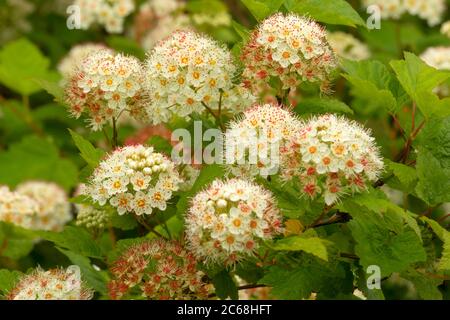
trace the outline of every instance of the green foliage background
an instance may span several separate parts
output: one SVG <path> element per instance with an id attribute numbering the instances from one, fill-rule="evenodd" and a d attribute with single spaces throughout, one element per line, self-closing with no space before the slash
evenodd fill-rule
<path id="1" fill-rule="evenodd" d="M 219 298 L 237 298 L 239 288 L 232 275 L 236 274 L 251 284 L 271 286 L 273 299 L 307 299 L 315 292 L 317 299 L 358 299 L 352 294 L 356 287 L 369 299 L 450 299 L 450 220 L 443 204 L 450 202 L 450 98 L 440 98 L 432 91 L 436 86 L 450 80 L 450 72 L 435 70 L 417 57 L 428 46 L 450 45 L 450 40 L 418 18 L 407 16 L 398 21 L 383 20 L 381 30 L 369 30 L 364 26 L 367 15 L 358 1 L 330 0 L 245 0 L 240 1 L 190 0 L 187 6 L 189 13 L 227 10 L 233 18 L 231 25 L 214 28 L 203 26 L 202 31 L 225 43 L 237 55 L 252 28 L 262 19 L 277 11 L 305 14 L 322 23 L 330 30 L 343 30 L 356 36 L 368 44 L 372 53 L 371 59 L 359 62 L 343 60 L 340 73 L 335 82 L 335 92 L 329 97 L 321 97 L 313 91 L 307 91 L 294 110 L 303 118 L 326 112 L 345 114 L 372 129 L 384 157 L 386 169 L 381 180 L 363 194 L 348 198 L 332 208 L 325 208 L 323 204 L 310 202 L 287 189 L 276 179 L 260 182 L 275 194 L 290 234 L 264 246 L 261 253 L 266 255 L 263 262 L 255 258 L 233 269 L 218 268 L 207 272 Z M 56 65 L 72 46 L 84 42 L 102 42 L 116 49 L 144 59 L 145 53 L 134 40 L 123 35 L 109 35 L 99 28 L 85 31 L 67 29 L 64 15 L 46 10 L 51 0 L 33 1 L 37 9 L 30 18 L 34 30 L 11 42 L 0 44 L 0 183 L 13 187 L 26 180 L 35 179 L 58 182 L 69 194 L 88 175 L 108 148 L 101 133 L 91 133 L 85 126 L 84 119 L 78 120 L 69 117 L 63 104 Z M 112 240 L 107 232 L 95 238 L 87 231 L 71 223 L 61 232 L 32 232 L 0 221 L 0 294 L 5 294 L 14 284 L 21 273 L 39 265 L 45 268 L 78 264 L 86 281 L 96 292 L 96 299 L 107 299 L 108 265 L 126 247 L 141 237 L 152 238 L 155 234 L 141 232 L 135 220 L 129 217 L 116 217 L 112 220 L 116 239 Z M 218 165 L 203 166 L 199 177 L 190 191 L 178 195 L 172 202 L 167 211 L 150 222 L 156 231 L 166 236 L 182 238 L 183 219 L 190 197 L 225 171 Z M 380 265 L 382 273 L 382 290 L 369 290 L 365 284 L 368 276 L 366 270 L 369 265 Z M 383 184 L 404 193 L 400 203 L 393 203 L 380 188 Z M 166 152 L 170 147 L 164 139 L 154 137 L 148 143 Z M 121 142 L 135 134 L 133 127 L 123 127 L 118 137 Z"/>

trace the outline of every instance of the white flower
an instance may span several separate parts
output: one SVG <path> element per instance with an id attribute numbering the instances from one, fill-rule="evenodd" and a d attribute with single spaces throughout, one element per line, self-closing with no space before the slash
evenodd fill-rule
<path id="1" fill-rule="evenodd" d="M 241 117 L 230 123 L 224 138 L 226 150 L 226 163 L 231 173 L 236 176 L 240 176 L 244 175 L 250 177 L 257 175 L 266 176 L 276 173 L 279 165 L 279 154 L 280 148 L 284 148 L 286 143 L 291 135 L 301 127 L 301 122 L 290 112 L 281 106 L 269 104 L 256 105 L 246 110 Z"/>
<path id="2" fill-rule="evenodd" d="M 35 228 L 45 230 L 60 231 L 66 223 L 72 219 L 71 211 L 71 207 L 65 191 L 61 187 L 54 183 L 41 181 L 29 181 L 18 185 L 16 189 L 17 192 L 25 195 L 35 200 L 39 206 L 38 216 L 35 222 Z"/>
<path id="3" fill-rule="evenodd" d="M 152 213 L 154 208 L 164 211 L 167 206 L 167 202 L 172 196 L 173 192 L 177 191 L 180 183 L 182 182 L 173 162 L 161 154 L 153 151 L 152 147 L 136 146 L 129 146 L 122 148 L 116 150 L 105 159 L 99 165 L 95 170 L 86 189 L 85 193 L 91 197 L 94 202 L 104 205 L 109 200 L 110 205 L 116 208 L 119 214 L 134 213 L 138 215 L 146 214 L 148 215 Z"/>
<path id="4" fill-rule="evenodd" d="M 135 58 L 125 56 L 121 54 L 114 54 L 110 49 L 102 49 L 88 53 L 85 58 L 71 74 L 65 86 L 65 99 L 72 115 L 78 118 L 83 112 L 87 113 L 93 130 L 99 130 L 107 122 L 113 119 L 117 120 L 122 113 L 128 112 L 130 116 L 139 120 L 147 119 L 144 106 L 147 101 L 147 94 L 143 87 L 143 71 L 140 62 Z"/>
<path id="5" fill-rule="evenodd" d="M 213 110 L 218 110 L 220 100 L 222 101 L 221 110 L 225 112 L 235 113 L 241 110 L 243 102 L 230 104 L 229 98 L 232 94 L 239 93 L 233 97 L 248 102 L 252 101 L 252 95 L 243 93 L 244 88 L 233 84 L 232 78 L 236 71 L 230 51 L 207 37 L 191 31 L 178 31 L 156 45 L 150 53 L 146 62 L 146 81 L 152 100 L 147 109 L 148 114 L 151 114 L 151 121 L 155 124 L 166 121 L 175 115 L 185 117 L 194 112 L 205 112 L 204 103 Z"/>
<path id="6" fill-rule="evenodd" d="M 362 0 L 365 7 L 376 5 L 380 9 L 382 18 L 386 19 L 390 18 L 395 19 L 399 19 L 403 14 L 407 12 L 412 15 L 416 15 L 427 21 L 429 26 L 434 26 L 439 24 L 446 9 L 445 0 Z"/>
<path id="7" fill-rule="evenodd" d="M 440 32 L 450 38 L 450 20 L 445 22 L 441 25 Z"/>
<path id="8" fill-rule="evenodd" d="M 102 44 L 90 43 L 85 43 L 83 44 L 75 45 L 63 59 L 59 63 L 57 68 L 59 72 L 63 77 L 64 81 L 68 81 L 78 67 L 78 66 L 82 64 L 85 58 L 94 53 L 100 50 L 108 50 L 112 53 L 114 52 Z"/>
<path id="9" fill-rule="evenodd" d="M 297 132 L 292 135 L 290 145 L 282 151 L 282 161 L 281 170 L 283 178 L 287 180 L 294 180 L 305 195 L 311 198 L 323 196 L 326 204 L 330 205 L 336 202 L 344 194 L 359 192 L 365 190 L 368 183 L 377 179 L 383 168 L 383 163 L 379 154 L 379 150 L 369 132 L 356 122 L 332 115 L 324 115 L 318 117 L 314 117 Z"/>
<path id="10" fill-rule="evenodd" d="M 8 187 L 4 186 L 0 186 L 0 221 L 12 223 L 28 229 L 34 229 L 35 227 L 34 221 L 36 216 L 39 210 L 39 206 L 37 202 L 33 199 L 25 195 L 15 192 L 10 191 Z"/>
<path id="11" fill-rule="evenodd" d="M 77 266 L 70 266 L 66 269 L 53 269 L 46 271 L 39 268 L 35 269 L 32 273 L 20 277 L 19 280 L 12 289 L 6 296 L 7 300 L 88 300 L 92 299 L 93 291 L 85 285 L 80 276 L 80 268 Z"/>
<path id="12" fill-rule="evenodd" d="M 232 264 L 252 255 L 259 245 L 260 241 L 272 239 L 277 234 L 281 232 L 281 215 L 276 207 L 271 193 L 257 185 L 245 180 L 233 179 L 226 181 L 216 180 L 205 190 L 199 193 L 192 199 L 191 206 L 186 217 L 186 235 L 189 247 L 198 259 L 206 259 L 206 263 L 217 263 Z"/>
<path id="13" fill-rule="evenodd" d="M 286 15 L 278 13 L 264 20 L 252 34 L 250 40 L 243 49 L 241 58 L 245 66 L 243 73 L 244 84 L 254 92 L 259 94 L 268 89 L 268 82 L 271 77 L 279 78 L 284 89 L 295 90 L 299 83 L 305 81 L 319 83 L 322 91 L 326 92 L 329 88 L 329 74 L 337 67 L 336 59 L 327 41 L 325 30 L 315 22 L 291 13 Z"/>
<path id="14" fill-rule="evenodd" d="M 353 60 L 362 60 L 367 59 L 371 56 L 368 46 L 352 35 L 348 33 L 338 31 L 328 33 L 328 41 L 333 50 L 337 55 L 346 59 Z"/>
<path id="15" fill-rule="evenodd" d="M 192 253 L 183 248 L 178 242 L 159 239 L 154 239 L 140 242 L 124 250 L 120 257 L 115 261 L 111 267 L 112 279 L 108 284 L 109 294 L 112 299 L 119 299 L 128 293 L 134 294 L 138 291 L 144 298 L 151 299 L 178 299 L 182 300 L 195 299 L 206 299 L 212 287 L 203 281 L 204 273 L 197 268 L 197 262 Z"/>
<path id="16" fill-rule="evenodd" d="M 122 33 L 124 21 L 127 16 L 134 11 L 135 7 L 133 0 L 75 0 L 73 5 L 78 6 L 80 10 L 81 29 L 88 29 L 92 24 L 97 23 L 104 26 L 107 32 L 112 33 Z"/>

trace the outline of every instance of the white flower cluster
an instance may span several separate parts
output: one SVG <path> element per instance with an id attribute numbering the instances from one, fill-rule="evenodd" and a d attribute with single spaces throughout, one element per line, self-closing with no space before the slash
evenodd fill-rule
<path id="1" fill-rule="evenodd" d="M 21 194 L 17 192 L 10 191 L 8 187 L 4 186 L 0 186 L 0 221 L 2 221 L 15 224 L 28 229 L 34 229 L 34 223 L 33 223 L 38 212 L 38 204 L 31 198 Z"/>
<path id="2" fill-rule="evenodd" d="M 441 25 L 440 32 L 443 34 L 449 38 L 450 38 L 450 20 L 445 22 Z"/>
<path id="3" fill-rule="evenodd" d="M 6 297 L 9 300 L 88 300 L 92 299 L 93 291 L 85 285 L 81 278 L 79 266 L 70 266 L 66 269 L 53 269 L 46 271 L 39 268 L 35 269 L 31 274 L 22 276 L 19 281 L 9 293 Z"/>
<path id="4" fill-rule="evenodd" d="M 229 127 L 225 133 L 226 159 L 227 167 L 234 176 L 241 176 L 252 177 L 259 175 L 266 177 L 267 175 L 277 173 L 279 166 L 279 154 L 280 148 L 284 148 L 295 131 L 300 129 L 302 123 L 290 112 L 277 105 L 271 104 L 265 104 L 263 105 L 255 105 L 244 112 L 242 117 L 234 121 L 230 122 Z"/>
<path id="5" fill-rule="evenodd" d="M 201 112 L 205 111 L 204 103 L 212 110 L 217 110 L 219 106 L 219 101 L 222 100 L 222 111 L 238 112 L 252 100 L 252 96 L 239 86 L 235 86 L 232 82 L 232 78 L 237 68 L 233 64 L 231 53 L 224 47 L 207 37 L 191 31 L 178 31 L 159 43 L 151 52 L 147 60 L 146 78 L 151 94 L 151 103 L 147 111 L 151 116 L 154 124 L 169 121 L 173 115 L 185 117 L 194 112 Z"/>
<path id="6" fill-rule="evenodd" d="M 290 146 L 282 151 L 282 175 L 286 180 L 295 179 L 304 193 L 311 198 L 323 196 L 327 205 L 335 203 L 341 195 L 359 192 L 366 189 L 367 182 L 376 180 L 383 168 L 383 163 L 380 157 L 378 148 L 374 142 L 374 138 L 370 136 L 370 132 L 357 123 L 334 115 L 329 114 L 312 118 L 300 131 L 293 136 Z"/>
<path id="7" fill-rule="evenodd" d="M 150 300 L 179 300 L 206 299 L 211 291 L 211 285 L 203 281 L 205 274 L 197 268 L 197 261 L 191 252 L 188 251 L 176 241 L 168 241 L 161 239 L 154 239 L 141 242 L 126 249 L 111 267 L 111 272 L 114 279 L 109 282 L 108 286 L 110 297 L 115 300 L 123 298 L 130 299 L 126 294 L 131 293 L 137 294 Z"/>
<path id="8" fill-rule="evenodd" d="M 113 50 L 107 48 L 104 44 L 90 43 L 84 43 L 72 47 L 68 54 L 60 61 L 57 67 L 58 71 L 62 76 L 64 80 L 69 80 L 70 78 L 87 57 L 99 51 L 105 50 L 109 50 L 110 53 L 113 54 Z"/>
<path id="9" fill-rule="evenodd" d="M 70 205 L 64 190 L 54 183 L 46 182 L 30 181 L 22 184 L 17 187 L 15 192 L 4 186 L 0 187 L 0 221 L 9 222 L 20 226 L 24 228 L 36 230 L 43 230 L 60 231 L 67 222 L 71 220 Z"/>
<path id="10" fill-rule="evenodd" d="M 16 191 L 17 192 L 33 199 L 38 205 L 38 212 L 34 222 L 33 229 L 45 230 L 60 231 L 66 223 L 72 219 L 71 210 L 71 206 L 65 192 L 61 187 L 54 183 L 39 181 L 28 181 L 17 186 Z"/>
<path id="11" fill-rule="evenodd" d="M 65 98 L 72 115 L 78 118 L 84 112 L 88 113 L 90 124 L 93 130 L 100 130 L 105 123 L 114 119 L 116 120 L 124 112 L 128 112 L 130 116 L 138 120 L 145 119 L 147 116 L 144 111 L 147 100 L 147 97 L 143 88 L 143 70 L 140 63 L 136 58 L 114 53 L 107 49 L 104 49 L 90 54 L 73 74 L 65 89 L 66 96 Z"/>
<path id="12" fill-rule="evenodd" d="M 276 207 L 271 193 L 265 190 L 258 185 L 245 180 L 233 179 L 225 182 L 217 179 L 203 191 L 197 194 L 192 200 L 186 219 L 186 235 L 189 247 L 197 258 L 203 259 L 208 263 L 216 263 L 233 264 L 242 259 L 253 255 L 254 251 L 258 249 L 260 241 L 272 239 L 277 234 L 281 232 L 281 215 Z"/>
<path id="13" fill-rule="evenodd" d="M 327 92 L 329 88 L 329 75 L 335 69 L 337 64 L 334 54 L 327 41 L 325 29 L 313 21 L 294 14 L 287 14 L 277 13 L 263 21 L 253 33 L 249 42 L 243 49 L 241 58 L 245 66 L 243 73 L 244 84 L 255 92 L 263 92 L 268 85 L 268 80 L 272 77 L 280 78 L 283 88 L 293 90 L 302 82 L 316 82 L 320 83 L 322 91 Z"/>
<path id="14" fill-rule="evenodd" d="M 92 175 L 89 183 L 86 187 L 86 193 L 91 197 L 94 202 L 103 206 L 108 202 L 115 207 L 120 215 L 127 213 L 133 213 L 137 215 L 141 215 L 145 214 L 150 215 L 155 208 L 163 211 L 166 209 L 168 200 L 172 197 L 172 193 L 178 190 L 181 180 L 174 163 L 161 154 L 154 152 L 152 147 L 139 146 L 129 146 L 115 150 L 110 156 L 101 162 Z"/>
<path id="15" fill-rule="evenodd" d="M 190 26 L 190 20 L 188 15 L 184 13 L 185 3 L 179 0 L 149 0 L 140 7 L 138 17 L 137 15 L 135 26 L 138 30 L 135 30 L 136 35 L 140 40 L 144 49 L 151 50 L 155 45 L 157 43 L 168 36 L 173 32 L 177 30 L 186 28 Z"/>
<path id="16" fill-rule="evenodd" d="M 350 60 L 362 60 L 367 59 L 371 56 L 370 51 L 367 45 L 352 35 L 348 33 L 338 31 L 328 33 L 328 41 L 336 55 Z"/>
<path id="17" fill-rule="evenodd" d="M 381 13 L 381 17 L 385 19 L 399 19 L 404 13 L 408 13 L 412 15 L 415 15 L 427 21 L 429 26 L 434 26 L 440 23 L 446 8 L 445 0 L 363 0 L 363 5 L 366 7 L 373 5 L 375 5 L 379 7 Z"/>
<path id="18" fill-rule="evenodd" d="M 75 0 L 73 4 L 80 8 L 80 20 L 82 29 L 88 29 L 92 24 L 97 23 L 103 26 L 108 33 L 122 33 L 124 21 L 127 16 L 135 10 L 135 5 L 133 0 Z"/>
<path id="19" fill-rule="evenodd" d="M 450 46 L 448 47 L 438 46 L 440 47 L 431 47 L 425 50 L 420 56 L 421 59 L 430 66 L 435 68 L 439 70 L 450 70 Z M 443 97 L 450 96 L 450 84 L 443 83 L 433 90 L 434 92 Z"/>
<path id="20" fill-rule="evenodd" d="M 23 33 L 31 31 L 31 24 L 27 19 L 28 17 L 34 9 L 34 5 L 28 1 L 24 0 L 6 0 L 0 2 L 0 44 L 3 44 L 14 39 L 18 37 Z"/>
<path id="21" fill-rule="evenodd" d="M 429 65 L 439 70 L 450 70 L 450 47 L 445 47 L 442 46 L 438 47 L 431 47 L 425 50 L 420 56 L 423 61 Z"/>

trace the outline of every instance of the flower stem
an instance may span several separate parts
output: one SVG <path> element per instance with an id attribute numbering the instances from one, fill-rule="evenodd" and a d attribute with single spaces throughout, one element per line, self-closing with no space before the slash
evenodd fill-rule
<path id="1" fill-rule="evenodd" d="M 152 233 L 153 233 L 159 237 L 164 238 L 164 236 L 158 232 L 145 221 L 141 216 L 135 215 L 135 217 L 138 223 L 142 225 L 148 231 Z"/>
<path id="2" fill-rule="evenodd" d="M 118 145 L 118 133 L 117 129 L 116 118 L 114 117 L 112 118 L 113 130 L 113 134 L 111 143 L 113 151 Z"/>
<path id="3" fill-rule="evenodd" d="M 220 118 L 218 118 L 218 117 L 208 105 L 202 101 L 201 103 L 205 108 L 216 120 L 216 124 L 220 127 L 222 131 L 225 131 L 225 129 L 222 123 L 221 122 Z"/>

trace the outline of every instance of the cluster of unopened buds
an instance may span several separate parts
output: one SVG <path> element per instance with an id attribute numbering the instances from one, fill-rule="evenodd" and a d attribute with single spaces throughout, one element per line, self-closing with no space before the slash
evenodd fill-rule
<path id="1" fill-rule="evenodd" d="M 73 5 L 80 9 L 80 29 L 88 29 L 92 24 L 96 23 L 104 26 L 106 31 L 110 33 L 121 33 L 123 30 L 123 25 L 126 17 L 135 10 L 135 5 L 133 0 L 75 0 Z"/>
<path id="2" fill-rule="evenodd" d="M 252 177 L 259 175 L 265 177 L 278 171 L 279 165 L 279 149 L 285 145 L 289 140 L 293 132 L 301 126 L 301 122 L 289 111 L 278 105 L 272 104 L 265 104 L 261 105 L 255 105 L 246 110 L 241 117 L 229 124 L 229 127 L 225 133 L 225 141 L 227 166 L 231 173 L 236 176 L 243 176 Z"/>
<path id="3" fill-rule="evenodd" d="M 416 15 L 422 19 L 426 20 L 429 26 L 434 26 L 440 23 L 446 8 L 445 0 L 363 0 L 364 7 L 367 7 L 375 5 L 379 8 L 382 18 L 386 19 L 390 18 L 395 19 L 399 19 L 404 13 L 408 13 L 412 15 Z"/>
<path id="4" fill-rule="evenodd" d="M 343 194 L 351 194 L 365 190 L 368 182 L 376 180 L 384 167 L 378 149 L 374 142 L 374 138 L 370 136 L 370 132 L 357 123 L 334 115 L 328 114 L 313 118 L 294 134 L 289 145 L 281 150 L 282 163 L 281 167 L 282 177 L 287 180 L 293 180 L 299 185 L 302 192 L 311 198 L 323 196 L 327 205 L 334 204 Z"/>
<path id="5" fill-rule="evenodd" d="M 70 266 L 66 269 L 53 269 L 46 271 L 38 268 L 28 275 L 23 275 L 18 281 L 10 292 L 6 296 L 7 300 L 88 300 L 92 299 L 93 291 L 85 285 L 81 278 L 79 266 Z"/>
<path id="6" fill-rule="evenodd" d="M 312 20 L 291 13 L 286 15 L 278 13 L 263 21 L 251 35 L 250 40 L 243 49 L 241 58 L 245 66 L 242 76 L 245 85 L 257 93 L 270 89 L 268 85 L 270 78 L 279 78 L 283 89 L 295 90 L 300 83 L 305 82 L 319 83 L 322 92 L 328 92 L 330 88 L 330 74 L 336 68 L 337 64 L 334 54 L 327 41 L 325 29 Z"/>
<path id="7" fill-rule="evenodd" d="M 333 50 L 337 56 L 342 57 L 346 59 L 353 60 L 362 60 L 367 59 L 371 56 L 370 51 L 367 45 L 352 35 L 352 34 L 339 31 L 328 33 L 328 41 Z"/>
<path id="8" fill-rule="evenodd" d="M 195 112 L 204 112 L 208 109 L 234 113 L 239 112 L 252 101 L 253 97 L 241 86 L 233 84 L 232 78 L 236 71 L 230 51 L 210 38 L 191 31 L 177 31 L 157 44 L 150 53 L 146 63 L 146 77 L 151 95 L 151 100 L 148 110 L 153 123 L 167 122 L 174 116 L 186 117 Z"/>
<path id="9" fill-rule="evenodd" d="M 282 219 L 271 193 L 258 185 L 246 180 L 233 179 L 226 181 L 216 180 L 203 191 L 196 194 L 192 201 L 186 217 L 186 234 L 188 246 L 197 258 L 213 264 L 217 263 L 231 265 L 243 259 L 253 256 L 262 241 L 269 240 L 282 231 L 281 225 Z"/>
<path id="10" fill-rule="evenodd" d="M 30 181 L 18 185 L 15 191 L 10 191 L 8 187 L 0 187 L 0 221 L 9 222 L 28 229 L 39 230 L 43 230 L 60 231 L 67 222 L 71 220 L 70 206 L 65 191 L 57 185 L 49 182 Z"/>
<path id="11" fill-rule="evenodd" d="M 108 49 L 103 49 L 88 55 L 77 69 L 72 74 L 65 88 L 65 99 L 69 107 L 70 113 L 78 119 L 84 111 L 88 114 L 90 125 L 94 131 L 101 129 L 103 125 L 110 121 L 116 121 L 124 112 L 128 112 L 130 116 L 138 120 L 146 119 L 145 108 L 147 100 L 147 95 L 143 87 L 143 71 L 139 62 L 136 58 L 126 56 L 122 54 L 115 54 Z"/>
<path id="12" fill-rule="evenodd" d="M 206 299 L 211 290 L 210 286 L 203 281 L 204 273 L 197 269 L 197 261 L 192 253 L 188 252 L 178 243 L 174 241 L 168 241 L 160 239 L 154 240 L 147 240 L 139 244 L 134 245 L 127 249 L 111 267 L 111 272 L 113 276 L 113 280 L 109 283 L 109 293 L 112 299 L 119 299 L 126 295 L 135 289 L 144 297 L 148 299 L 158 299 L 162 300 L 173 299 L 181 300 L 200 299 Z"/>
<path id="13" fill-rule="evenodd" d="M 89 183 L 86 187 L 85 193 L 91 197 L 94 202 L 102 206 L 109 202 L 117 211 L 120 215 L 127 213 L 133 213 L 137 215 L 151 214 L 155 208 L 163 211 L 166 210 L 168 200 L 172 197 L 172 193 L 178 190 L 181 180 L 174 163 L 163 155 L 159 153 L 154 152 L 152 147 L 139 146 L 128 146 L 116 150 L 98 165 L 91 177 Z"/>
<path id="14" fill-rule="evenodd" d="M 87 204 L 77 204 L 77 212 L 76 225 L 85 227 L 89 230 L 99 230 L 103 229 L 107 227 L 110 220 L 110 216 L 106 210 L 101 210 Z"/>

